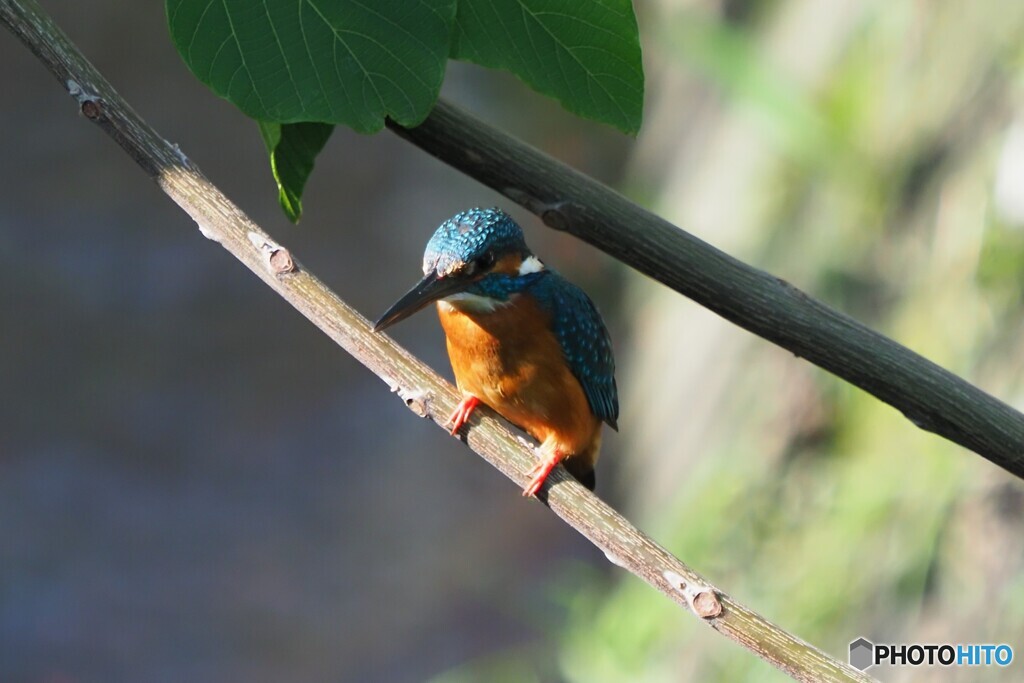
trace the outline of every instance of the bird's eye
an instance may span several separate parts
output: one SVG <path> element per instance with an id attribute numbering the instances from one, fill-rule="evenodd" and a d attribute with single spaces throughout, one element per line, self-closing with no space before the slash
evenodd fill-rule
<path id="1" fill-rule="evenodd" d="M 477 258 L 474 262 L 475 269 L 478 271 L 483 271 L 492 267 L 495 262 L 495 258 L 493 252 L 486 252 L 486 253 Z"/>

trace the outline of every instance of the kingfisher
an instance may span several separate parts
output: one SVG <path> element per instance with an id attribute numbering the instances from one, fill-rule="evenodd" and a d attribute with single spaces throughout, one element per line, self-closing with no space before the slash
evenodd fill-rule
<path id="1" fill-rule="evenodd" d="M 479 404 L 484 404 L 538 440 L 540 461 L 530 472 L 531 479 L 522 494 L 531 497 L 540 490 L 551 471 L 560 464 L 592 491 L 595 485 L 594 467 L 601 444 L 602 422 L 617 430 L 618 402 L 611 342 L 605 323 L 591 299 L 580 289 L 543 264 L 527 247 L 521 227 L 499 208 L 474 208 L 456 215 L 441 224 L 426 245 L 422 269 L 425 276 L 381 316 L 373 330 L 380 331 L 436 302 L 450 361 L 462 399 L 446 423 L 455 436 Z"/>

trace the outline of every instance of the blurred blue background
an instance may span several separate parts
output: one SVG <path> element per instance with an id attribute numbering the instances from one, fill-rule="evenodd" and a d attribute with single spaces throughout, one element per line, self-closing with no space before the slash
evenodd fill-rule
<path id="1" fill-rule="evenodd" d="M 574 532 L 430 422 L 414 419 L 386 388 L 200 232 L 101 131 L 81 120 L 66 93 L 11 35 L 0 36 L 6 142 L 0 189 L 0 682 L 159 681 L 763 681 L 783 678 L 608 562 Z M 256 127 L 190 76 L 169 42 L 161 3 L 53 2 L 43 5 L 137 111 L 342 297 L 372 319 L 416 280 L 423 246 L 437 224 L 464 207 L 501 205 L 521 220 L 533 250 L 591 294 L 608 319 L 616 346 L 623 403 L 620 434 L 607 434 L 597 489 L 666 546 L 741 601 L 841 659 L 850 640 L 1008 643 L 1024 656 L 1024 486 L 994 465 L 913 427 L 899 413 L 561 234 L 387 132 L 370 138 L 336 130 L 307 188 L 305 220 L 291 228 L 281 214 Z M 786 278 L 1019 407 L 1024 406 L 1024 276 L 1024 5 L 1000 2 L 651 0 L 637 3 L 647 74 L 646 124 L 637 140 L 574 118 L 507 76 L 457 64 L 449 70 L 444 96 L 626 194 L 726 251 Z M 394 328 L 394 336 L 450 377 L 437 319 L 427 312 Z M 933 671 L 935 681 L 1019 680 L 1020 663 L 1008 669 Z M 885 681 L 911 680 L 922 672 L 874 670 Z"/>

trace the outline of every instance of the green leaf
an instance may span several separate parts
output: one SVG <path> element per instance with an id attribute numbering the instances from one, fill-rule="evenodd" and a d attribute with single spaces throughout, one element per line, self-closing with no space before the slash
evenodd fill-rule
<path id="1" fill-rule="evenodd" d="M 271 169 L 279 191 L 279 203 L 290 220 L 296 224 L 301 217 L 302 211 L 301 195 L 306 182 L 313 169 L 316 157 L 325 145 L 335 127 L 331 124 L 311 123 L 282 124 L 260 121 L 259 128 L 270 157 Z"/>
<path id="2" fill-rule="evenodd" d="M 512 72 L 537 91 L 555 98 L 568 110 L 581 116 L 611 124 L 628 133 L 637 133 L 641 123 L 643 99 L 643 74 L 637 25 L 630 0 L 459 0 L 450 56 L 492 68 L 501 68 Z"/>
<path id="3" fill-rule="evenodd" d="M 285 123 L 312 121 L 345 124 L 364 134 L 382 129 L 386 115 L 404 126 L 415 126 L 426 117 L 437 98 L 445 70 L 457 0 L 166 0 L 168 23 L 175 46 L 194 75 L 255 120 Z"/>

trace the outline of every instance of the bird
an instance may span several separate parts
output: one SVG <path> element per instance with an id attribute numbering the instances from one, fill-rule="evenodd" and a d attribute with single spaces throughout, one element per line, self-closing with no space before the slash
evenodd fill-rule
<path id="1" fill-rule="evenodd" d="M 382 315 L 373 327 L 377 333 L 435 302 L 461 401 L 446 423 L 455 436 L 479 405 L 484 404 L 537 440 L 539 459 L 522 494 L 533 497 L 541 490 L 549 474 L 561 463 L 582 484 L 593 491 L 596 483 L 594 468 L 602 440 L 602 423 L 616 429 L 619 410 L 612 341 L 601 315 L 586 293 L 540 261 L 528 248 L 520 225 L 499 208 L 474 208 L 459 213 L 440 224 L 427 244 L 422 263 L 423 278 Z"/>

